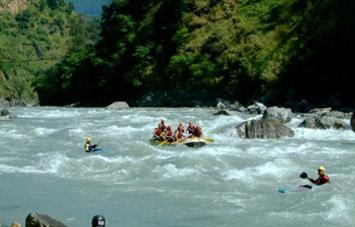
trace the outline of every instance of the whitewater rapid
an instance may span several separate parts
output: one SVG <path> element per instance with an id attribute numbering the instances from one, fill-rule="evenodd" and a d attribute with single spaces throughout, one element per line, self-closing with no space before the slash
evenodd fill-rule
<path id="1" fill-rule="evenodd" d="M 354 163 L 355 134 L 350 130 L 320 130 L 297 128 L 302 118 L 296 117 L 287 125 L 295 131 L 295 137 L 276 140 L 245 140 L 238 138 L 235 126 L 247 119 L 260 118 L 254 115 L 238 114 L 231 116 L 212 116 L 213 110 L 204 108 L 134 108 L 122 111 L 90 108 L 64 108 L 42 107 L 38 108 L 14 108 L 10 110 L 19 117 L 10 121 L 0 121 L 0 194 L 0 222 L 24 221 L 25 216 L 32 211 L 48 214 L 73 227 L 89 226 L 91 217 L 96 214 L 104 214 L 110 227 L 129 226 L 331 226 L 355 226 Z M 186 123 L 190 120 L 202 126 L 206 135 L 214 139 L 216 143 L 196 149 L 183 146 L 163 147 L 151 146 L 148 141 L 161 116 L 176 128 L 180 120 Z M 297 176 L 304 171 L 315 178 L 318 165 L 325 165 L 331 180 L 331 184 L 320 187 L 310 192 L 282 194 L 277 192 L 279 186 L 291 187 L 308 183 Z M 86 136 L 91 136 L 106 151 L 98 155 L 89 155 L 83 152 L 83 143 Z"/>

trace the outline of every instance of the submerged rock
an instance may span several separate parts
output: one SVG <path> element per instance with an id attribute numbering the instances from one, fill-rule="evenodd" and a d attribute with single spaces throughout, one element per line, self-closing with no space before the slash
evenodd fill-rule
<path id="1" fill-rule="evenodd" d="M 252 120 L 244 122 L 241 124 L 237 126 L 237 132 L 240 138 L 246 138 L 251 139 L 255 138 L 272 139 L 277 139 L 283 137 L 293 137 L 295 132 L 291 129 L 285 126 L 276 120 L 268 119 L 263 119 L 261 120 Z"/>
<path id="2" fill-rule="evenodd" d="M 34 213 L 30 213 L 26 218 L 26 227 L 67 227 L 67 226 L 60 222 L 47 215 L 40 214 Z"/>
<path id="3" fill-rule="evenodd" d="M 129 107 L 129 106 L 126 102 L 122 101 L 117 101 L 119 102 L 115 102 L 105 108 L 112 110 L 121 110 L 128 109 Z"/>
<path id="4" fill-rule="evenodd" d="M 293 114 L 291 110 L 292 109 L 284 108 L 274 107 L 270 107 L 266 109 L 263 114 L 263 119 L 272 119 L 277 120 L 283 123 L 287 123 L 291 121 L 292 119 Z"/>

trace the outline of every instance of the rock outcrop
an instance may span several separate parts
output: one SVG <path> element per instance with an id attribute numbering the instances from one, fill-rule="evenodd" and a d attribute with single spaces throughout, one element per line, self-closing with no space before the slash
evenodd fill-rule
<path id="1" fill-rule="evenodd" d="M 293 137 L 294 135 L 294 131 L 275 120 L 267 120 L 263 119 L 261 120 L 253 120 L 247 121 L 237 126 L 237 132 L 240 138 L 246 138 L 251 139 L 255 138 L 272 139 L 277 139 L 283 137 Z"/>
<path id="2" fill-rule="evenodd" d="M 267 108 L 264 104 L 257 102 L 256 103 L 247 107 L 248 112 L 251 114 L 263 114 L 264 112 Z"/>
<path id="3" fill-rule="evenodd" d="M 310 128 L 313 129 L 317 128 L 318 129 L 346 129 L 349 127 L 347 123 L 340 119 L 335 117 L 327 116 L 309 116 L 311 117 L 307 117 L 300 125 L 300 127 Z"/>
<path id="4" fill-rule="evenodd" d="M 129 108 L 129 106 L 126 102 L 122 101 L 117 101 L 119 102 L 115 102 L 108 106 L 106 108 L 110 110 L 124 110 Z"/>
<path id="5" fill-rule="evenodd" d="M 11 13 L 12 14 L 16 14 L 22 11 L 27 9 L 29 4 L 30 4 L 29 0 L 1 0 L 0 3 L 0 13 L 7 11 Z"/>
<path id="6" fill-rule="evenodd" d="M 355 111 L 352 115 L 350 122 L 351 127 L 354 132 L 355 132 Z"/>
<path id="7" fill-rule="evenodd" d="M 287 108 L 271 107 L 270 107 L 266 109 L 263 114 L 263 119 L 272 119 L 280 121 L 282 123 L 287 123 L 291 121 L 292 119 L 293 114 L 291 110 L 292 109 Z"/>
<path id="8" fill-rule="evenodd" d="M 30 213 L 26 218 L 26 227 L 67 227 L 67 226 L 60 222 L 47 215 L 40 214 L 34 213 Z"/>

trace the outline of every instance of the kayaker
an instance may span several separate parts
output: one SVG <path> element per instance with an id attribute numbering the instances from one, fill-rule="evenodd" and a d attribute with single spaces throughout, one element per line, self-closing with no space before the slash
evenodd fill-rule
<path id="1" fill-rule="evenodd" d="M 169 142 L 173 142 L 175 141 L 174 134 L 172 130 L 171 126 L 167 126 L 166 131 L 164 136 L 164 140 L 165 140 Z"/>
<path id="2" fill-rule="evenodd" d="M 92 142 L 92 138 L 88 137 L 84 140 L 86 141 L 84 146 L 85 152 L 89 153 L 93 151 L 93 150 L 99 145 L 95 144 L 90 143 Z"/>
<path id="3" fill-rule="evenodd" d="M 315 180 L 311 178 L 310 179 L 307 175 L 305 178 L 309 180 L 312 183 L 316 185 L 322 185 L 326 183 L 330 183 L 330 179 L 329 176 L 327 176 L 325 172 L 325 168 L 324 166 L 320 166 L 318 169 L 318 173 L 319 177 Z"/>
<path id="4" fill-rule="evenodd" d="M 162 117 L 160 120 L 159 127 L 158 127 L 163 133 L 167 128 L 165 124 L 166 119 Z"/>

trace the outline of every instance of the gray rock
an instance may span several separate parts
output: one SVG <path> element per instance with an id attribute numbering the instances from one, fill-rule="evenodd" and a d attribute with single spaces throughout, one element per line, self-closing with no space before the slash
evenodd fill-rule
<path id="1" fill-rule="evenodd" d="M 129 107 L 129 106 L 126 102 L 122 101 L 117 101 L 119 102 L 115 102 L 105 108 L 112 110 L 121 110 L 128 109 Z"/>
<path id="2" fill-rule="evenodd" d="M 341 119 L 351 118 L 351 113 L 346 113 L 339 111 L 331 111 L 328 113 L 324 115 L 329 116 Z"/>
<path id="3" fill-rule="evenodd" d="M 316 129 L 316 118 L 314 117 L 307 117 L 299 126 L 301 127 L 314 129 L 315 127 Z"/>
<path id="4" fill-rule="evenodd" d="M 2 109 L 0 112 L 0 119 L 4 120 L 12 118 L 13 118 L 17 117 L 13 114 L 7 109 Z"/>
<path id="5" fill-rule="evenodd" d="M 10 105 L 8 101 L 3 97 L 0 97 L 0 107 L 10 107 Z"/>
<path id="6" fill-rule="evenodd" d="M 263 114 L 263 119 L 272 119 L 280 121 L 282 123 L 287 123 L 291 121 L 293 116 L 291 109 L 285 108 L 274 107 L 270 107 L 266 109 Z"/>
<path id="7" fill-rule="evenodd" d="M 355 112 L 354 112 L 351 117 L 350 124 L 353 131 L 354 133 L 355 131 Z"/>
<path id="8" fill-rule="evenodd" d="M 335 117 L 325 116 L 318 116 L 314 117 L 309 117 L 304 120 L 300 125 L 300 127 L 312 128 L 312 129 L 316 128 L 321 129 L 331 129 L 329 128 L 336 129 L 347 129 L 348 127 L 348 125 L 342 120 Z"/>
<path id="9" fill-rule="evenodd" d="M 330 107 L 326 107 L 328 108 L 318 108 L 312 109 L 308 112 L 310 113 L 317 114 L 315 115 L 322 116 L 328 114 L 329 114 L 332 108 Z"/>
<path id="10" fill-rule="evenodd" d="M 215 108 L 220 111 L 223 110 L 227 108 L 227 105 L 221 101 L 217 101 L 219 102 L 217 103 Z"/>
<path id="11" fill-rule="evenodd" d="M 267 120 L 263 119 L 261 120 L 253 120 L 247 121 L 237 126 L 237 132 L 240 138 L 246 138 L 251 139 L 256 138 L 273 139 L 277 139 L 283 137 L 293 137 L 294 135 L 294 131 L 275 120 Z"/>
<path id="12" fill-rule="evenodd" d="M 10 116 L 10 111 L 9 113 L 8 109 L 2 109 L 0 113 L 0 116 Z"/>
<path id="13" fill-rule="evenodd" d="M 60 222 L 54 219 L 47 215 L 40 214 L 34 213 L 30 213 L 26 218 L 26 227 L 67 227 L 67 226 Z"/>
<path id="14" fill-rule="evenodd" d="M 257 102 L 256 103 L 247 107 L 249 113 L 254 114 L 263 114 L 263 113 L 267 108 L 264 104 Z"/>
<path id="15" fill-rule="evenodd" d="M 227 115 L 225 116 L 233 115 L 227 110 L 222 110 L 224 109 L 218 111 L 214 113 L 212 114 L 214 115 Z"/>

